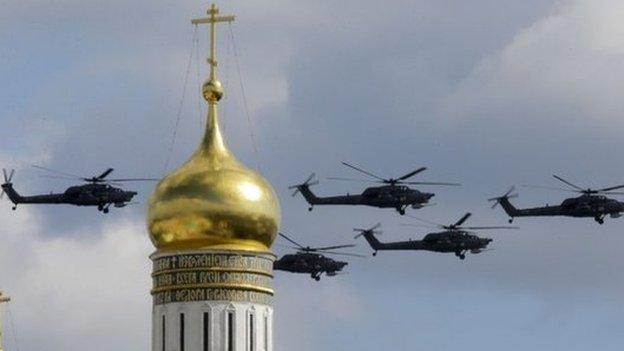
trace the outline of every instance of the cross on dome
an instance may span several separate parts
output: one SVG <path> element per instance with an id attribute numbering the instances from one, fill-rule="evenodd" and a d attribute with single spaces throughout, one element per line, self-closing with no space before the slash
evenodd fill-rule
<path id="1" fill-rule="evenodd" d="M 216 55 L 216 23 L 232 22 L 236 19 L 234 15 L 219 15 L 219 8 L 213 3 L 207 12 L 209 17 L 194 19 L 190 22 L 195 25 L 206 24 L 210 24 L 210 55 L 208 61 L 210 68 L 210 75 L 208 80 L 204 84 L 202 89 L 204 97 L 209 103 L 215 103 L 220 100 L 223 94 L 223 90 L 221 84 L 216 77 L 216 68 L 217 64 Z"/>

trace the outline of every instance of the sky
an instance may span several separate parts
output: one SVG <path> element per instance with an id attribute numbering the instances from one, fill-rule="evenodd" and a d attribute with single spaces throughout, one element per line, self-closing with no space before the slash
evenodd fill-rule
<path id="1" fill-rule="evenodd" d="M 364 184 L 333 182 L 326 177 L 357 175 L 339 163 L 347 160 L 386 177 L 399 176 L 424 165 L 429 168 L 417 180 L 462 182 L 461 188 L 434 188 L 436 205 L 409 213 L 447 224 L 472 211 L 471 225 L 505 225 L 507 219 L 500 209 L 491 210 L 486 199 L 503 193 L 512 184 L 560 185 L 550 176 L 555 173 L 589 188 L 623 184 L 624 165 L 618 162 L 624 145 L 624 98 L 624 3 L 615 0 L 439 1 L 274 1 L 219 1 L 222 12 L 238 15 L 231 31 L 225 26 L 219 33 L 220 75 L 227 94 L 220 106 L 224 133 L 231 148 L 245 164 L 259 170 L 274 186 L 282 203 L 282 230 L 307 245 L 353 243 L 353 228 L 383 224 L 383 240 L 418 239 L 427 229 L 401 226 L 416 221 L 387 209 L 319 207 L 309 213 L 302 197 L 291 197 L 287 187 L 316 172 L 321 183 L 312 189 L 321 195 L 362 191 Z M 520 230 L 489 233 L 494 250 L 460 260 L 449 254 L 398 252 L 351 259 L 346 274 L 315 282 L 307 276 L 275 272 L 275 344 L 277 350 L 448 350 L 460 348 L 467 350 L 619 350 L 624 342 L 624 289 L 621 220 L 608 218 L 602 227 L 589 218 L 517 219 Z M 70 183 L 44 178 L 32 163 L 90 177 L 112 166 L 119 177 L 160 177 L 184 162 L 199 142 L 205 111 L 198 89 L 206 74 L 207 32 L 198 32 L 199 47 L 195 50 L 190 19 L 204 14 L 208 2 L 149 0 L 125 1 L 13 0 L 0 3 L 0 166 L 16 169 L 15 188 L 25 194 L 63 190 Z M 145 225 L 146 203 L 153 184 L 131 184 L 139 193 L 139 204 L 103 215 L 90 208 L 23 206 L 13 213 L 6 199 L 0 203 L 0 288 L 14 296 L 7 318 L 7 350 L 146 350 L 150 348 L 150 244 Z M 519 207 L 561 202 L 569 194 L 520 187 Z M 368 255 L 371 251 L 362 240 L 354 251 Z M 278 239 L 273 249 L 280 255 L 289 252 Z"/>

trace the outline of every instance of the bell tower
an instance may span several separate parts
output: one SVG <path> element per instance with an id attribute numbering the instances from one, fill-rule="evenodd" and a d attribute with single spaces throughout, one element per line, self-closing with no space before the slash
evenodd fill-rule
<path id="1" fill-rule="evenodd" d="M 153 302 L 152 351 L 273 351 L 272 332 L 272 284 L 274 255 L 270 250 L 280 223 L 280 209 L 277 197 L 271 185 L 259 174 L 245 167 L 228 148 L 219 128 L 218 117 L 218 104 L 225 92 L 217 77 L 216 25 L 234 21 L 234 16 L 219 14 L 219 10 L 214 4 L 209 8 L 207 17 L 192 20 L 193 25 L 208 25 L 210 33 L 209 76 L 202 87 L 202 94 L 208 105 L 208 113 L 204 136 L 197 149 L 187 162 L 160 181 L 150 198 L 147 222 L 151 240 L 157 250 L 150 257 L 153 263 Z"/>

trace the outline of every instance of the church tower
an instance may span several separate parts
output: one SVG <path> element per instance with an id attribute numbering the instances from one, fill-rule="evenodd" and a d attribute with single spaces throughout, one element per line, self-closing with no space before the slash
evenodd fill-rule
<path id="1" fill-rule="evenodd" d="M 160 181 L 150 199 L 148 214 L 148 229 L 156 251 L 150 257 L 153 263 L 153 290 L 152 351 L 273 351 L 272 336 L 272 284 L 274 255 L 269 251 L 280 225 L 280 209 L 277 197 L 271 185 L 259 174 L 245 167 L 228 149 L 220 131 L 218 119 L 218 104 L 225 91 L 217 78 L 216 42 L 216 28 L 219 23 L 234 21 L 234 16 L 221 16 L 217 7 L 213 4 L 208 11 L 208 17 L 192 20 L 195 25 L 208 24 L 210 35 L 209 77 L 203 85 L 202 92 L 208 106 L 207 122 L 204 136 L 198 148 L 186 163 Z"/>

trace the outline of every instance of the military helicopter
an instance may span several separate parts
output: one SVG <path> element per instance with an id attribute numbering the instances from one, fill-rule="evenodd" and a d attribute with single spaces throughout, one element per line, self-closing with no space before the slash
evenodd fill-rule
<path id="1" fill-rule="evenodd" d="M 274 269 L 279 270 L 296 273 L 300 273 L 311 274 L 309 275 L 318 282 L 324 272 L 327 276 L 336 276 L 348 263 L 332 259 L 323 255 L 324 254 L 341 255 L 345 256 L 364 257 L 360 255 L 340 252 L 329 251 L 332 250 L 351 247 L 355 247 L 357 245 L 341 245 L 315 248 L 305 247 L 293 240 L 283 233 L 279 233 L 279 235 L 297 247 L 293 247 L 298 251 L 294 254 L 289 254 L 285 255 L 278 260 L 274 262 Z"/>
<path id="2" fill-rule="evenodd" d="M 431 185 L 458 186 L 461 184 L 453 183 L 429 182 L 415 182 L 406 180 L 426 170 L 426 167 L 420 168 L 395 179 L 393 178 L 385 179 L 360 168 L 342 161 L 342 164 L 366 175 L 374 179 L 367 180 L 333 177 L 328 179 L 338 180 L 361 181 L 380 183 L 385 184 L 382 186 L 370 187 L 366 189 L 359 195 L 352 195 L 325 197 L 318 197 L 310 190 L 310 186 L 318 184 L 318 181 L 314 180 L 315 174 L 312 174 L 304 183 L 296 185 L 290 186 L 289 189 L 295 189 L 293 196 L 301 192 L 307 202 L 310 206 L 308 211 L 311 211 L 315 205 L 363 205 L 382 208 L 394 208 L 402 215 L 406 213 L 406 208 L 410 206 L 414 209 L 418 209 L 428 206 L 429 200 L 436 194 L 430 193 L 424 193 L 402 184 L 421 185 Z"/>
<path id="3" fill-rule="evenodd" d="M 624 185 L 614 186 L 595 190 L 590 188 L 584 189 L 556 175 L 552 176 L 572 188 L 570 189 L 530 186 L 531 187 L 575 192 L 582 194 L 577 197 L 565 199 L 560 205 L 539 207 L 522 209 L 518 209 L 512 205 L 509 199 L 519 196 L 516 194 L 511 194 L 515 191 L 515 187 L 511 187 L 503 196 L 488 199 L 488 201 L 494 201 L 493 208 L 500 204 L 506 213 L 510 216 L 509 223 L 512 223 L 515 217 L 544 216 L 592 217 L 598 224 L 603 224 L 605 216 L 609 215 L 613 218 L 617 218 L 621 216 L 624 211 L 624 203 L 604 196 L 605 195 L 624 195 L 624 192 L 613 192 L 613 190 L 624 188 Z"/>
<path id="4" fill-rule="evenodd" d="M 515 227 L 503 227 L 499 226 L 479 227 L 460 227 L 472 214 L 468 213 L 455 223 L 450 225 L 444 225 L 418 219 L 427 223 L 434 224 L 436 228 L 445 229 L 441 232 L 428 233 L 422 240 L 413 240 L 398 242 L 392 242 L 382 243 L 374 236 L 381 234 L 377 229 L 382 225 L 378 224 L 369 229 L 364 229 L 356 228 L 353 230 L 360 233 L 355 236 L 356 239 L 363 236 L 374 251 L 372 256 L 376 256 L 377 251 L 386 250 L 418 250 L 445 253 L 453 253 L 461 260 L 465 259 L 465 255 L 468 251 L 473 254 L 477 254 L 484 251 L 492 240 L 489 238 L 482 238 L 476 235 L 472 230 L 507 229 L 515 229 Z"/>
<path id="5" fill-rule="evenodd" d="M 13 188 L 12 179 L 15 172 L 3 169 L 4 183 L 1 185 L 2 189 L 0 196 L 2 198 L 6 192 L 11 202 L 15 205 L 11 209 L 16 210 L 18 205 L 25 204 L 67 204 L 79 206 L 97 206 L 99 212 L 108 213 L 111 205 L 117 208 L 124 207 L 130 203 L 132 199 L 137 193 L 133 191 L 127 191 L 111 186 L 119 182 L 138 181 L 156 181 L 159 179 L 145 178 L 109 179 L 105 178 L 110 175 L 114 170 L 110 168 L 105 171 L 100 175 L 88 178 L 57 171 L 39 166 L 32 166 L 48 172 L 59 174 L 56 176 L 46 176 L 50 178 L 77 180 L 81 180 L 86 182 L 87 184 L 69 187 L 62 193 L 53 193 L 45 195 L 27 196 L 22 196 Z"/>

